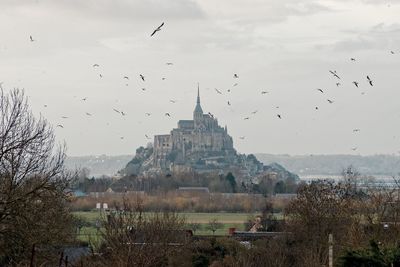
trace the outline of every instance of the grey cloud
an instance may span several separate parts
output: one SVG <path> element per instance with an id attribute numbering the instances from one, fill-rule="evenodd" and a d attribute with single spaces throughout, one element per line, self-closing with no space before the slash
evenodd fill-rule
<path id="1" fill-rule="evenodd" d="M 205 15 L 197 3 L 191 0 L 172 0 L 168 1 L 162 0 L 148 0 L 144 1 L 138 0 L 61 0 L 57 1 L 49 0 L 42 0 L 38 1 L 26 0 L 17 1 L 5 0 L 0 3 L 0 7 L 5 8 L 51 8 L 59 10 L 62 9 L 68 11 L 81 13 L 85 15 L 97 16 L 102 19 L 106 18 L 119 19 L 155 19 L 153 18 L 162 19 L 162 18 L 169 19 L 201 18 Z"/>
<path id="2" fill-rule="evenodd" d="M 346 31 L 347 37 L 343 40 L 342 40 L 330 45 L 321 45 L 316 48 L 330 48 L 336 51 L 352 51 L 363 50 L 386 49 L 394 49 L 391 45 L 400 43 L 400 24 L 395 24 L 387 25 L 383 23 L 380 23 L 369 28 L 368 30 L 360 32 L 361 31 Z"/>

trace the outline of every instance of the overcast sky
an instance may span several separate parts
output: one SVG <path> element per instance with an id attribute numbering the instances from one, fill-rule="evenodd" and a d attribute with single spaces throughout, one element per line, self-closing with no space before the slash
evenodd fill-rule
<path id="1" fill-rule="evenodd" d="M 400 147 L 400 1 L 354 0 L 150 0 L 1 0 L 0 7 L 0 80 L 6 90 L 14 87 L 25 88 L 35 115 L 42 114 L 54 125 L 62 124 L 65 128 L 55 127 L 57 138 L 67 143 L 69 155 L 133 154 L 136 148 L 150 141 L 144 135 L 166 134 L 177 125 L 178 119 L 191 119 L 196 99 L 197 81 L 200 85 L 202 106 L 205 113 L 212 112 L 222 126 L 227 125 L 237 150 L 242 153 L 305 154 L 357 154 L 398 153 Z M 165 26 L 151 38 L 150 33 L 163 22 Z M 341 80 L 334 77 L 328 70 L 336 70 Z M 368 84 L 367 75 L 373 80 L 373 88 Z M 126 116 L 119 115 L 113 108 L 125 112 Z M 145 75 L 145 83 L 140 79 L 139 74 Z M 353 81 L 359 82 L 359 88 L 355 87 Z M 170 118 L 165 116 L 166 111 L 171 114 Z M 235 72 L 240 78 L 233 79 Z"/>

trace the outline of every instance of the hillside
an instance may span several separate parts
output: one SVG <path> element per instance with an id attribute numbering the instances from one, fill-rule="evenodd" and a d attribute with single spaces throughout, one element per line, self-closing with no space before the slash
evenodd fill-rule
<path id="1" fill-rule="evenodd" d="M 301 177 L 307 175 L 339 175 L 343 169 L 351 165 L 355 167 L 360 173 L 368 175 L 398 175 L 400 172 L 400 156 L 390 155 L 374 155 L 370 156 L 348 155 L 300 155 L 296 156 L 284 155 L 260 154 L 254 154 L 258 159 L 265 164 L 269 164 L 273 162 L 276 162 L 280 164 L 290 171 L 296 173 Z"/>

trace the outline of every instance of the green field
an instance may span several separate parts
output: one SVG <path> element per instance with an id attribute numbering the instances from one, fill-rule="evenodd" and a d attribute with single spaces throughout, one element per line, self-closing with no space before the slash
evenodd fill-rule
<path id="1" fill-rule="evenodd" d="M 247 220 L 256 214 L 240 213 L 177 213 L 185 218 L 187 223 L 199 223 L 201 228 L 194 233 L 197 235 L 210 235 L 213 233 L 208 228 L 208 222 L 212 219 L 217 219 L 223 226 L 215 232 L 215 235 L 222 236 L 228 234 L 228 229 L 232 227 L 236 228 L 238 230 L 244 230 L 244 224 Z M 80 234 L 80 239 L 84 241 L 98 242 L 99 238 L 98 236 L 98 232 L 95 227 L 82 227 Z M 102 214 L 97 211 L 91 212 L 73 212 L 74 215 L 82 218 L 86 221 L 94 225 L 97 220 L 102 220 L 103 217 Z"/>

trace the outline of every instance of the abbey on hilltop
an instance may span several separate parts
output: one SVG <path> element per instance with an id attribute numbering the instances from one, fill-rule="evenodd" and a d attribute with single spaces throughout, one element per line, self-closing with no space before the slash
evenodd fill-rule
<path id="1" fill-rule="evenodd" d="M 230 171 L 241 177 L 252 177 L 272 168 L 269 166 L 265 166 L 252 155 L 238 154 L 234 148 L 232 138 L 228 133 L 227 127 L 222 127 L 218 124 L 218 120 L 210 113 L 204 115 L 200 100 L 200 93 L 198 87 L 196 105 L 193 114 L 193 120 L 179 120 L 176 128 L 172 129 L 169 134 L 154 136 L 154 142 L 146 147 L 141 147 L 136 150 L 136 155 L 127 165 L 123 172 L 125 175 L 148 175 L 172 172 L 213 172 L 224 173 Z"/>

